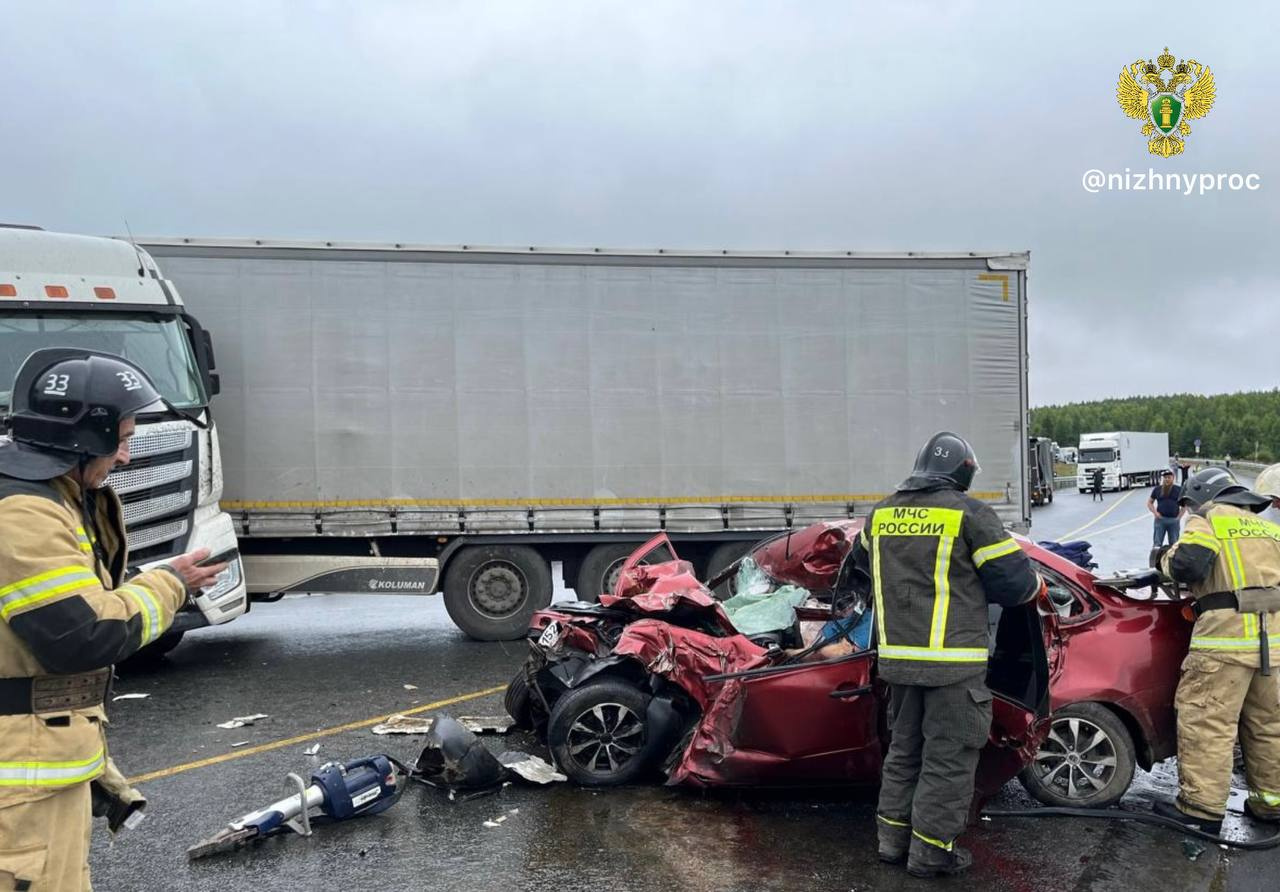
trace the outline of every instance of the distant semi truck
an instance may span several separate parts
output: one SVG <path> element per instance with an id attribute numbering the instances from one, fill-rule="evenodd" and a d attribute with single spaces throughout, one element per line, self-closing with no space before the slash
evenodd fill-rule
<path id="1" fill-rule="evenodd" d="M 626 555 L 656 531 L 666 531 L 701 571 L 717 571 L 766 534 L 863 513 L 904 478 L 921 443 L 937 430 L 952 429 L 972 439 L 983 466 L 974 488 L 1012 528 L 1027 529 L 1026 254 L 909 254 L 493 248 L 140 238 L 218 339 L 222 394 L 216 399 L 226 476 L 223 505 L 236 520 L 250 591 L 260 598 L 295 592 L 430 593 L 440 589 L 456 625 L 479 640 L 523 637 L 531 614 L 550 602 L 553 561 L 562 563 L 565 585 L 587 600 L 610 588 Z"/>
<path id="2" fill-rule="evenodd" d="M 1103 474 L 1103 488 L 1107 490 L 1126 490 L 1135 485 L 1151 485 L 1158 481 L 1160 473 L 1169 467 L 1170 456 L 1167 432 L 1147 432 L 1120 431 L 1082 434 L 1080 439 L 1077 464 L 1077 487 L 1082 494 L 1091 488 L 1094 472 L 1100 469 Z"/>

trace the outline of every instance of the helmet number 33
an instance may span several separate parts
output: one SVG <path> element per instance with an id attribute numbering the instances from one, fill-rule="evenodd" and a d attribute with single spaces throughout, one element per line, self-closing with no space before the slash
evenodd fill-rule
<path id="1" fill-rule="evenodd" d="M 46 378 L 43 394 L 48 395 L 63 396 L 67 395 L 69 382 L 69 375 L 65 374 L 49 374 Z"/>
<path id="2" fill-rule="evenodd" d="M 121 381 L 126 391 L 133 391 L 142 388 L 142 382 L 138 376 L 131 372 L 127 371 L 120 371 L 115 374 Z"/>

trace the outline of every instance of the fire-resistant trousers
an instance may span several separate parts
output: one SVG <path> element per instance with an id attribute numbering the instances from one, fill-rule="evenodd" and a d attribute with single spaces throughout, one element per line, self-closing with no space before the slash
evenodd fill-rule
<path id="1" fill-rule="evenodd" d="M 1263 676 L 1259 668 L 1224 661 L 1208 653 L 1192 653 L 1185 658 L 1175 700 L 1177 710 L 1180 805 L 1186 813 L 1216 821 L 1224 815 L 1229 796 L 1237 727 L 1245 759 L 1246 778 L 1252 809 L 1259 814 L 1280 816 L 1280 673 L 1278 666 L 1270 676 Z"/>
<path id="2" fill-rule="evenodd" d="M 878 814 L 889 823 L 910 824 L 914 835 L 929 843 L 946 848 L 965 828 L 974 791 L 975 772 L 982 747 L 987 741 L 992 719 L 992 696 L 981 675 L 945 686 L 892 685 L 889 712 L 891 735 L 889 749 L 883 765 Z"/>
<path id="3" fill-rule="evenodd" d="M 80 783 L 38 800 L 0 807 L 0 891 L 25 890 L 32 892 L 89 892 L 91 888 L 88 860 L 91 825 L 91 788 L 88 782 Z"/>

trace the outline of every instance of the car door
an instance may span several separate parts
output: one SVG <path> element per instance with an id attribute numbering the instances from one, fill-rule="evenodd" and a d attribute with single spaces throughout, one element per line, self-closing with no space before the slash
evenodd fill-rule
<path id="1" fill-rule="evenodd" d="M 722 770 L 729 783 L 772 784 L 798 784 L 824 782 L 877 783 L 882 759 L 880 703 L 875 691 L 874 652 L 861 652 L 829 661 L 766 667 L 742 672 L 709 677 L 706 681 L 741 685 L 740 713 L 731 729 Z"/>

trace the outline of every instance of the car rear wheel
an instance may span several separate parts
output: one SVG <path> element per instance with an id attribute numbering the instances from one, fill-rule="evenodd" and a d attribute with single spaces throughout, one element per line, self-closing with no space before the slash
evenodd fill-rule
<path id="1" fill-rule="evenodd" d="M 548 724 L 548 744 L 556 764 L 572 781 L 589 786 L 616 786 L 636 781 L 653 768 L 660 754 L 656 751 L 661 743 L 648 727 L 647 714 L 650 696 L 629 683 L 618 679 L 604 679 L 571 691 L 560 698 L 552 710 Z"/>
<path id="2" fill-rule="evenodd" d="M 1052 806 L 1103 808 L 1113 805 L 1121 799 L 1132 782 L 1136 763 L 1134 742 L 1123 722 L 1109 709 L 1097 703 L 1079 703 L 1068 706 L 1053 714 L 1049 733 L 1032 763 L 1018 776 L 1025 789 L 1040 802 Z"/>

